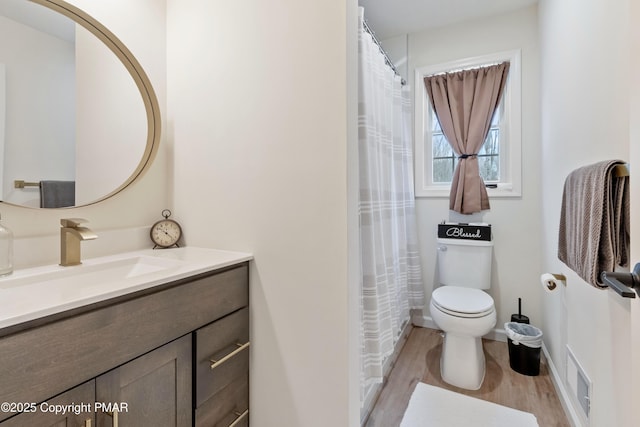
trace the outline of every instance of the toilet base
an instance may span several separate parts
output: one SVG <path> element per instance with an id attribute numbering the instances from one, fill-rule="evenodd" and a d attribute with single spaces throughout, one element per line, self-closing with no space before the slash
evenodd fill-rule
<path id="1" fill-rule="evenodd" d="M 454 386 L 470 390 L 476 390 L 480 388 L 484 379 L 486 367 L 481 337 L 476 338 L 469 336 L 463 336 L 450 333 L 445 333 L 442 349 L 442 353 L 440 361 L 441 375 L 444 381 Z"/>

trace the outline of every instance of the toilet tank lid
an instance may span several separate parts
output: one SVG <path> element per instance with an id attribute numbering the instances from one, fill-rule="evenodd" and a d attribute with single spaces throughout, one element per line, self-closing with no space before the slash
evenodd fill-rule
<path id="1" fill-rule="evenodd" d="M 466 239 L 461 239 L 441 238 L 437 238 L 437 242 L 440 244 L 452 245 L 473 246 L 493 246 L 493 241 L 472 240 Z"/>

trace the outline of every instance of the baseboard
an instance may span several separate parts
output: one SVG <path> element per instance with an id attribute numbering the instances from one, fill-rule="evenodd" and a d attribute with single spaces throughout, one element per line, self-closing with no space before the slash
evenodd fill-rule
<path id="1" fill-rule="evenodd" d="M 502 342 L 507 342 L 507 338 L 506 333 L 504 329 L 493 329 L 493 330 L 483 336 L 483 338 Z"/>
<path id="2" fill-rule="evenodd" d="M 430 316 L 423 316 L 419 317 L 416 317 L 412 319 L 414 325 L 422 327 L 427 328 L 438 330 L 440 329 L 432 319 Z M 482 337 L 484 338 L 503 342 L 507 342 L 506 332 L 502 329 L 494 329 Z"/>
<path id="3" fill-rule="evenodd" d="M 415 326 L 427 328 L 439 330 L 438 326 L 435 323 L 430 316 L 422 315 L 424 316 L 413 316 L 412 321 Z"/>
<path id="4" fill-rule="evenodd" d="M 553 361 L 550 356 L 543 341 L 542 350 L 547 363 L 552 381 L 558 395 L 560 402 L 569 421 L 573 427 L 585 427 L 572 405 L 566 388 Z"/>

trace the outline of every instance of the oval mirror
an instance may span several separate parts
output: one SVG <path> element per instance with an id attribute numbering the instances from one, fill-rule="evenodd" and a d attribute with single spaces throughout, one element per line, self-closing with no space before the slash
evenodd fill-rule
<path id="1" fill-rule="evenodd" d="M 140 65 L 128 49 L 105 27 L 81 10 L 61 0 L 1 0 L 0 5 L 0 168 L 0 189 L 3 202 L 21 206 L 53 208 L 89 205 L 112 196 L 133 182 L 151 162 L 159 144 L 160 130 L 159 105 L 149 80 Z"/>

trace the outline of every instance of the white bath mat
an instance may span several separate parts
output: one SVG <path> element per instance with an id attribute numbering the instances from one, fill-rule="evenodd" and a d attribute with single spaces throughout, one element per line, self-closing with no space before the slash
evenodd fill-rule
<path id="1" fill-rule="evenodd" d="M 447 390 L 422 383 L 418 383 L 412 395 L 400 427 L 515 427 L 538 427 L 537 420 L 533 414 L 517 410 Z"/>

